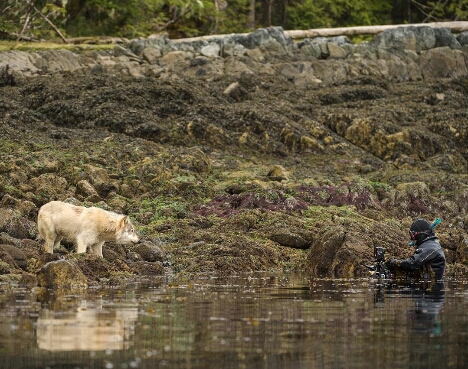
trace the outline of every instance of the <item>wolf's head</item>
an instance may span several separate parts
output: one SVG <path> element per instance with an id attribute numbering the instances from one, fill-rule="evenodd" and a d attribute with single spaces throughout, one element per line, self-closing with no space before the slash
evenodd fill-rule
<path id="1" fill-rule="evenodd" d="M 117 228 L 117 234 L 116 241 L 118 244 L 137 243 L 139 242 L 139 238 L 135 231 L 135 228 L 128 216 L 124 216 L 118 221 Z"/>

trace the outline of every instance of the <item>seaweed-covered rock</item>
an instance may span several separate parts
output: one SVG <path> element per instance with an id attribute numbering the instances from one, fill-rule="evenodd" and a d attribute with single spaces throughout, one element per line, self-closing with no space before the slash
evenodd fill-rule
<path id="1" fill-rule="evenodd" d="M 1 250 L 9 254 L 13 259 L 16 265 L 23 270 L 26 271 L 28 266 L 26 254 L 19 248 L 15 246 L 9 245 L 0 245 L 0 250 Z"/>
<path id="2" fill-rule="evenodd" d="M 310 241 L 306 240 L 301 236 L 293 233 L 287 230 L 278 230 L 277 232 L 273 233 L 270 237 L 271 240 L 283 246 L 301 249 L 307 249 L 310 245 Z"/>
<path id="3" fill-rule="evenodd" d="M 83 289 L 88 287 L 87 279 L 78 266 L 70 261 L 64 260 L 55 260 L 57 261 L 52 261 L 44 265 L 38 273 L 37 276 L 39 286 L 52 289 Z"/>
<path id="4" fill-rule="evenodd" d="M 15 245 L 17 246 L 20 245 L 21 241 L 20 239 L 15 238 L 11 236 L 8 233 L 4 232 L 0 232 L 0 244 Z"/>
<path id="5" fill-rule="evenodd" d="M 0 245 L 0 274 L 16 274 L 20 273 L 20 268 L 17 264 L 14 258 L 7 250 L 9 245 Z"/>
<path id="6" fill-rule="evenodd" d="M 99 202 L 101 199 L 98 194 L 95 188 L 86 180 L 82 180 L 77 183 L 76 188 L 76 194 L 81 197 L 87 201 L 92 202 Z"/>
<path id="7" fill-rule="evenodd" d="M 314 239 L 308 253 L 308 267 L 312 275 L 324 275 L 348 277 L 359 275 L 364 276 L 368 275 L 368 269 L 364 266 L 375 262 L 374 247 L 377 245 L 386 248 L 386 259 L 391 257 L 400 258 L 405 258 L 410 256 L 413 250 L 407 247 L 408 242 L 407 231 L 411 223 L 411 219 L 404 226 L 404 233 L 401 229 L 403 226 L 395 223 L 372 219 L 351 214 L 346 214 L 337 208 L 338 212 L 333 212 L 332 218 L 326 221 L 319 220 L 315 226 L 318 234 Z"/>
<path id="8" fill-rule="evenodd" d="M 68 187 L 68 183 L 66 179 L 62 177 L 52 173 L 45 173 L 33 178 L 29 181 L 33 188 L 34 193 L 41 203 L 45 203 L 49 201 L 63 197 L 67 197 L 68 193 L 67 191 Z"/>
<path id="9" fill-rule="evenodd" d="M 145 240 L 135 246 L 134 249 L 141 257 L 144 261 L 153 262 L 160 262 L 164 261 L 165 257 L 165 253 L 162 248 L 149 241 Z"/>
<path id="10" fill-rule="evenodd" d="M 160 262 L 135 261 L 137 262 L 130 262 L 128 267 L 132 268 L 135 273 L 139 275 L 148 276 L 159 276 L 164 274 L 164 268 L 162 263 Z"/>
<path id="11" fill-rule="evenodd" d="M 392 256 L 405 257 L 408 227 L 414 217 L 444 218 L 437 230 L 450 263 L 468 263 L 465 246 L 468 182 L 466 174 L 468 153 L 468 83 L 465 48 L 459 48 L 447 31 L 398 29 L 376 38 L 375 42 L 356 45 L 327 38 L 304 42 L 299 51 L 280 28 L 259 30 L 250 35 L 194 43 L 173 42 L 164 37 L 155 41 L 139 40 L 111 51 L 89 52 L 79 57 L 68 53 L 70 64 L 57 56 L 56 75 L 39 76 L 57 53 L 0 53 L 0 60 L 19 58 L 14 71 L 24 74 L 17 84 L 4 86 L 0 95 L 0 228 L 0 244 L 14 246 L 25 254 L 2 252 L 3 271 L 17 276 L 26 272 L 33 273 L 48 263 L 64 259 L 79 267 L 90 285 L 125 277 L 165 273 L 162 263 L 181 273 L 231 274 L 249 272 L 308 268 L 316 274 L 349 276 L 366 273 L 363 263 L 372 260 L 373 241 L 383 245 Z M 143 239 L 159 241 L 128 246 L 105 243 L 104 258 L 76 254 L 67 242 L 54 254 L 42 254 L 36 228 L 37 209 L 52 198 L 129 214 Z M 72 73 L 59 69 L 68 65 L 78 67 Z M 209 57 L 196 53 L 217 54 L 217 44 L 221 56 Z M 36 78 L 24 78 L 28 72 Z"/>
<path id="12" fill-rule="evenodd" d="M 12 209 L 6 208 L 0 208 L 0 232 L 4 232 L 12 237 L 17 239 L 34 238 L 37 234 L 37 227 L 35 223 L 22 215 L 22 214 Z"/>
<path id="13" fill-rule="evenodd" d="M 396 50 L 400 49 L 403 50 L 413 50 L 419 52 L 423 50 L 427 50 L 436 46 L 436 36 L 434 30 L 430 27 L 413 27 L 399 27 L 395 29 L 385 31 L 377 35 L 371 40 L 370 45 L 377 48 L 381 48 L 385 49 L 392 48 Z"/>
<path id="14" fill-rule="evenodd" d="M 75 262 L 77 267 L 79 267 L 81 272 L 89 282 L 90 284 L 98 282 L 104 279 L 107 280 L 111 278 L 115 274 L 120 272 L 119 268 L 115 267 L 114 262 L 116 261 L 107 260 L 106 258 L 93 254 L 84 254 L 82 255 L 78 255 Z M 124 273 L 126 271 L 121 271 Z M 106 254 L 107 256 L 110 254 Z"/>
<path id="15" fill-rule="evenodd" d="M 5 194 L 0 202 L 0 206 L 9 208 L 13 209 L 22 215 L 28 218 L 28 219 L 35 220 L 38 210 L 37 206 L 32 202 L 30 201 L 17 199 L 10 195 Z"/>

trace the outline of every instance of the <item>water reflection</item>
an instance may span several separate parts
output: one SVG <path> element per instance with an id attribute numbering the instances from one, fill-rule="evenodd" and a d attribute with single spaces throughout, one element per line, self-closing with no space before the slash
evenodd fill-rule
<path id="1" fill-rule="evenodd" d="M 411 297 L 414 303 L 408 309 L 409 324 L 412 331 L 416 333 L 441 336 L 442 332 L 441 314 L 443 309 L 445 298 L 445 285 L 443 281 L 438 283 L 430 284 L 425 283 L 399 286 L 392 284 L 377 284 L 374 293 L 374 308 L 385 308 L 385 294 L 392 295 L 401 294 L 401 297 Z"/>
<path id="2" fill-rule="evenodd" d="M 4 318 L 0 325 L 0 368 L 44 368 L 48 367 L 99 368 L 301 368 L 361 368 L 365 367 L 420 368 L 462 367 L 468 357 L 468 320 L 465 311 L 468 306 L 467 281 L 449 281 L 447 288 L 437 290 L 419 286 L 381 285 L 366 279 L 344 280 L 319 279 L 309 280 L 301 276 L 269 276 L 257 275 L 222 279 L 214 278 L 171 281 L 141 284 L 125 288 L 100 288 L 81 295 L 68 294 L 39 296 L 30 291 L 0 285 L 0 312 Z"/>
<path id="3" fill-rule="evenodd" d="M 431 336 L 442 336 L 442 324 L 441 315 L 445 299 L 445 291 L 443 283 L 437 283 L 429 290 L 423 291 L 425 290 L 416 289 L 412 294 L 414 302 L 414 308 L 410 309 L 410 317 L 412 330 L 417 333 L 423 334 L 427 334 Z"/>
<path id="4" fill-rule="evenodd" d="M 87 301 L 83 300 L 77 310 L 73 312 L 64 312 L 56 313 L 48 309 L 43 309 L 37 321 L 36 331 L 37 337 L 37 343 L 39 348 L 51 351 L 64 351 L 85 350 L 89 351 L 110 350 L 121 350 L 129 347 L 130 342 L 129 340 L 133 334 L 135 323 L 138 317 L 138 309 L 129 307 L 113 310 L 105 309 L 101 306 L 97 307 L 96 306 L 88 307 Z"/>

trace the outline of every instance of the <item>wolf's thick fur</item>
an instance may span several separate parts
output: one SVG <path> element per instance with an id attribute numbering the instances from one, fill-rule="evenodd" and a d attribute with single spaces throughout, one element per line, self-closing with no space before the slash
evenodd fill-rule
<path id="1" fill-rule="evenodd" d="M 102 246 L 107 241 L 113 241 L 120 244 L 131 243 L 138 243 L 139 239 L 131 222 L 128 216 L 115 213 L 95 207 L 88 208 L 74 205 L 58 201 L 52 201 L 42 206 L 39 211 L 38 216 L 38 229 L 40 234 L 45 241 L 45 251 L 51 253 L 59 246 L 62 239 L 75 243 L 77 249 L 77 253 L 84 253 L 89 245 L 92 253 L 102 256 Z"/>

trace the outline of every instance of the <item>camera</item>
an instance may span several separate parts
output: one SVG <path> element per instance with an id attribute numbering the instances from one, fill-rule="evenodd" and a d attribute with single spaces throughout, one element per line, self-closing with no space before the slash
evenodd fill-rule
<path id="1" fill-rule="evenodd" d="M 374 246 L 374 256 L 377 262 L 382 262 L 384 261 L 386 248 L 378 246 Z"/>
<path id="2" fill-rule="evenodd" d="M 381 279 L 386 279 L 390 278 L 391 274 L 391 272 L 387 269 L 384 261 L 386 248 L 379 246 L 375 243 L 374 244 L 374 249 L 375 265 L 366 265 L 367 268 L 373 272 L 373 274 L 374 278 Z"/>

